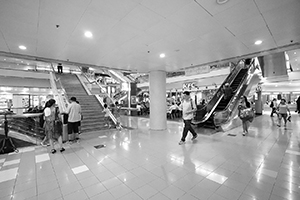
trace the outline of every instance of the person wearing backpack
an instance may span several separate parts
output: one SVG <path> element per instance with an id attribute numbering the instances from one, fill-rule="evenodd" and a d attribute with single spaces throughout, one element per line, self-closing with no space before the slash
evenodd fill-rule
<path id="1" fill-rule="evenodd" d="M 274 113 L 277 114 L 277 105 L 278 107 L 277 103 L 277 99 L 275 98 L 271 101 L 270 106 L 272 110 L 271 109 L 271 113 L 270 118 L 271 116 L 272 118 Z"/>
<path id="2" fill-rule="evenodd" d="M 191 125 L 191 122 L 197 109 L 194 101 L 191 99 L 189 91 L 184 91 L 183 94 L 183 100 L 180 106 L 180 107 L 182 111 L 182 116 L 184 123 L 184 128 L 182 133 L 182 137 L 179 143 L 179 145 L 185 144 L 185 140 L 188 132 L 189 130 L 191 132 L 193 136 L 191 140 L 195 140 L 197 138 L 197 134 Z"/>

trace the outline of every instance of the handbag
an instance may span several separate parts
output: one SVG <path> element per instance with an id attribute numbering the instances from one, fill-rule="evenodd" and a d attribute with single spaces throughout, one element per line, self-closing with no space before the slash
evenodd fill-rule
<path id="1" fill-rule="evenodd" d="M 240 115 L 239 117 L 243 120 L 247 120 L 252 121 L 255 115 L 254 110 L 251 108 L 245 108 L 247 109 L 243 109 L 240 111 Z"/>

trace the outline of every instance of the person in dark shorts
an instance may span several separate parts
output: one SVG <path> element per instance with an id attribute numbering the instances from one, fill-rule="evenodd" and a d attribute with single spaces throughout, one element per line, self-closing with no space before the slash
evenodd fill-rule
<path id="1" fill-rule="evenodd" d="M 76 138 L 78 138 L 79 129 L 78 128 L 79 123 L 81 119 L 81 107 L 76 101 L 76 97 L 71 97 L 70 102 L 69 106 L 68 104 L 67 112 L 66 112 L 68 115 L 68 130 L 69 140 L 70 142 L 76 140 Z"/>

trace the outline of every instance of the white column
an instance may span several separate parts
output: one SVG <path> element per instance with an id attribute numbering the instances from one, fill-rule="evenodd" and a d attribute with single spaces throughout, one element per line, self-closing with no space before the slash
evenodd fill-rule
<path id="1" fill-rule="evenodd" d="M 13 95 L 13 99 L 12 104 L 13 102 L 13 107 L 11 108 L 20 108 L 18 109 L 13 109 L 13 112 L 17 114 L 18 115 L 24 114 L 23 113 L 23 109 L 19 109 L 23 107 L 22 100 L 22 96 L 18 95 Z"/>
<path id="2" fill-rule="evenodd" d="M 164 71 L 151 71 L 150 74 L 150 84 L 149 88 L 150 94 L 150 129 L 153 130 L 164 130 L 167 128 L 166 109 L 167 109 L 166 104 L 166 72 Z"/>

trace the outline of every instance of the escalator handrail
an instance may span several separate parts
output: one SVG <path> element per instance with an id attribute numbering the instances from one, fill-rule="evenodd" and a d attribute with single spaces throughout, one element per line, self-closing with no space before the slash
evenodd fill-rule
<path id="1" fill-rule="evenodd" d="M 199 124 L 204 122 L 209 119 L 209 118 L 213 113 L 216 108 L 222 99 L 224 95 L 223 90 L 224 85 L 227 83 L 228 83 L 231 85 L 235 78 L 238 74 L 241 69 L 239 63 L 242 61 L 239 61 L 235 66 L 233 70 L 230 74 L 224 81 L 217 91 L 216 93 L 207 105 L 206 105 L 202 108 L 199 110 L 203 110 L 205 107 L 207 110 L 208 105 L 213 104 L 212 108 L 208 111 L 207 112 L 204 117 L 200 120 L 199 121 L 193 120 L 192 124 Z M 219 99 L 214 103 L 213 101 L 215 97 Z"/>
<path id="2" fill-rule="evenodd" d="M 231 117 L 233 110 L 235 110 L 239 104 L 239 100 L 241 97 L 243 93 L 242 88 L 246 89 L 242 86 L 247 85 L 248 85 L 253 75 L 253 72 L 250 72 L 255 68 L 254 64 L 254 60 L 253 60 L 248 68 L 246 75 L 243 78 L 241 82 L 238 87 L 237 91 L 234 96 L 233 96 L 228 104 L 224 110 L 214 113 L 214 116 L 215 116 L 218 114 L 219 113 L 223 113 L 228 112 L 229 114 L 228 116 L 227 114 L 226 120 L 223 122 L 221 123 L 225 123 L 228 122 Z M 214 121 L 215 126 L 219 126 L 222 124 L 216 122 L 214 117 Z"/>

